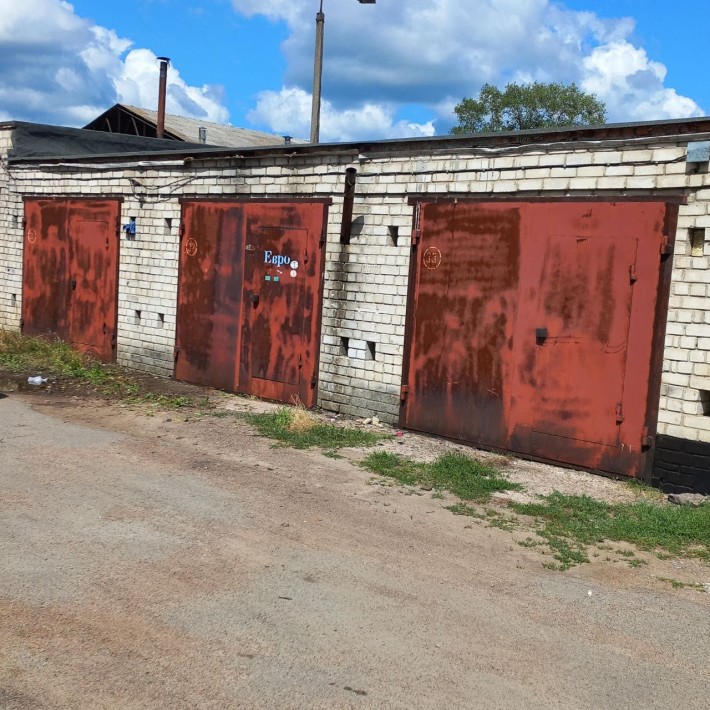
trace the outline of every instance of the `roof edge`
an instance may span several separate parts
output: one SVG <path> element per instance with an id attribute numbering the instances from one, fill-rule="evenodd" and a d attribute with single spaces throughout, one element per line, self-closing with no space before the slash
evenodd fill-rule
<path id="1" fill-rule="evenodd" d="M 710 134 L 710 116 L 685 119 L 672 119 L 656 121 L 606 124 L 595 126 L 570 127 L 487 133 L 332 143 L 278 145 L 270 146 L 229 148 L 182 143 L 164 150 L 143 149 L 134 151 L 127 150 L 119 153 L 53 155 L 10 158 L 11 163 L 35 163 L 40 162 L 57 163 L 71 161 L 90 162 L 120 160 L 138 157 L 144 160 L 177 158 L 210 159 L 242 158 L 268 155 L 288 157 L 322 154 L 385 152 L 413 153 L 439 149 L 454 150 L 458 148 L 499 148 L 546 143 L 572 143 L 590 141 L 645 139 L 652 140 L 675 140 L 687 135 Z M 42 128 L 41 124 L 10 122 L 7 127 L 32 126 Z M 157 139 L 138 139 L 144 141 L 154 141 Z M 63 129 L 82 131 L 86 129 Z M 61 127 L 43 126 L 54 129 Z"/>

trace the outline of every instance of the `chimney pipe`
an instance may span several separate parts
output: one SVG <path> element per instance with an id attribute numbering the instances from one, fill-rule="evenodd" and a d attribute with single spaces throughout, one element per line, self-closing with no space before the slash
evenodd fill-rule
<path id="1" fill-rule="evenodd" d="M 170 61 L 169 57 L 158 57 L 160 64 L 160 76 L 159 85 L 158 108 L 156 135 L 157 138 L 163 138 L 165 127 L 165 110 L 167 83 L 167 72 Z"/>

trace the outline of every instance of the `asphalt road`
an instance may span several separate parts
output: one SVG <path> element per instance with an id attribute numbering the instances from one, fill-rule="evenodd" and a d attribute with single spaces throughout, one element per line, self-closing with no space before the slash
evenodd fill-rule
<path id="1" fill-rule="evenodd" d="M 331 460 L 318 453 L 278 449 L 229 420 L 161 414 L 151 417 L 101 403 L 49 401 L 18 394 L 0 400 L 0 709 L 78 708 L 447 708 L 704 709 L 710 707 L 710 596 L 651 584 L 648 574 L 616 566 L 588 565 L 563 574 L 544 569 L 537 553 L 514 544 L 512 533 L 467 524 L 427 495 L 411 496 L 367 483 L 370 476 L 345 460 Z"/>

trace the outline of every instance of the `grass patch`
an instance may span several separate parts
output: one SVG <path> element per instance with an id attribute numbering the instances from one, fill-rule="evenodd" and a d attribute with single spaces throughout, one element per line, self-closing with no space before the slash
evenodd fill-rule
<path id="1" fill-rule="evenodd" d="M 689 588 L 698 591 L 703 592 L 707 591 L 704 585 L 699 583 L 690 582 L 683 582 L 674 578 L 658 577 L 658 580 L 669 584 L 675 589 Z"/>
<path id="2" fill-rule="evenodd" d="M 323 451 L 323 455 L 328 458 L 333 459 L 343 459 L 344 457 L 335 450 L 334 450 Z"/>
<path id="3" fill-rule="evenodd" d="M 462 503 L 446 506 L 446 509 L 453 513 L 455 515 L 459 515 L 471 517 L 482 520 L 486 517 L 484 514 L 480 513 L 474 508 Z"/>
<path id="4" fill-rule="evenodd" d="M 426 464 L 418 463 L 410 459 L 382 451 L 379 451 L 371 453 L 362 463 L 366 469 L 380 476 L 391 478 L 404 485 L 414 485 L 425 482 Z"/>
<path id="5" fill-rule="evenodd" d="M 527 548 L 534 548 L 539 546 L 543 543 L 528 536 L 523 541 L 517 541 L 517 545 Z"/>
<path id="6" fill-rule="evenodd" d="M 303 449 L 314 447 L 324 448 L 332 452 L 340 448 L 348 447 L 371 446 L 386 438 L 387 435 L 348 428 L 318 421 L 304 409 L 283 407 L 273 412 L 255 414 L 248 413 L 241 415 L 244 420 L 256 428 L 259 433 L 294 448 Z"/>
<path id="7" fill-rule="evenodd" d="M 638 479 L 632 478 L 626 481 L 625 485 L 639 497 L 659 501 L 665 500 L 665 494 L 659 490 Z"/>
<path id="8" fill-rule="evenodd" d="M 447 490 L 464 501 L 487 502 L 494 491 L 519 490 L 520 486 L 503 478 L 496 467 L 483 463 L 460 452 L 448 453 L 441 456 L 432 463 L 418 463 L 404 457 L 386 452 L 378 451 L 369 455 L 362 463 L 365 468 L 381 476 L 393 478 L 404 485 L 418 485 L 429 486 L 439 491 Z"/>
<path id="9" fill-rule="evenodd" d="M 79 385 L 85 385 L 108 398 L 121 400 L 129 404 L 151 404 L 164 409 L 177 409 L 196 405 L 191 397 L 161 393 L 145 392 L 132 374 L 119 366 L 102 363 L 89 355 L 77 351 L 68 344 L 57 339 L 37 338 L 0 330 L 0 367 L 12 372 L 18 372 L 29 375 L 40 375 L 54 379 L 70 380 Z M 206 398 L 200 402 L 201 406 L 208 406 L 210 401 Z"/>
<path id="10" fill-rule="evenodd" d="M 136 396 L 135 401 L 143 403 L 149 403 L 165 409 L 178 409 L 193 406 L 194 402 L 190 397 L 179 395 L 169 395 L 149 392 Z"/>
<path id="11" fill-rule="evenodd" d="M 515 512 L 536 518 L 538 522 L 538 534 L 546 540 L 555 557 L 564 569 L 588 560 L 586 551 L 589 545 L 598 545 L 602 549 L 611 549 L 603 541 L 626 542 L 631 543 L 644 550 L 659 550 L 671 555 L 694 557 L 710 561 L 710 505 L 697 508 L 661 505 L 643 499 L 634 503 L 610 504 L 584 496 L 569 496 L 555 492 L 538 503 L 510 504 Z"/>
<path id="12" fill-rule="evenodd" d="M 83 380 L 94 386 L 106 384 L 110 378 L 106 366 L 86 355 L 80 353 L 64 342 L 54 339 L 53 340 L 23 336 L 21 334 L 0 330 L 0 366 L 10 371 L 27 373 L 31 375 L 54 376 L 61 376 Z"/>

